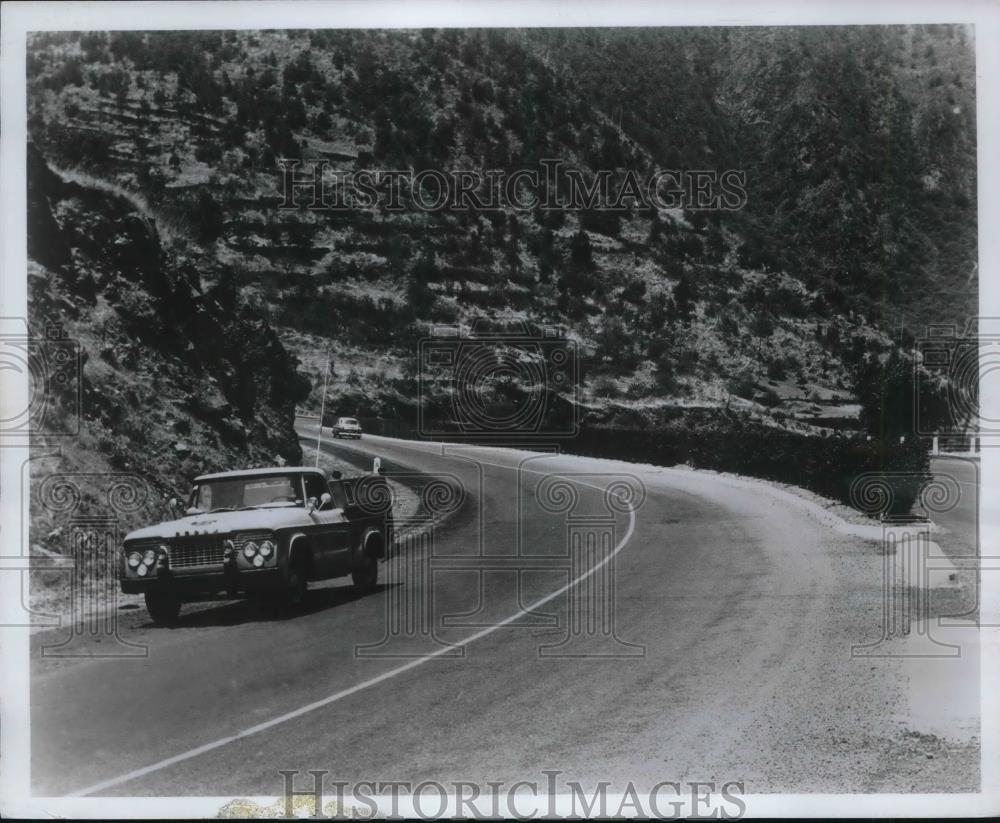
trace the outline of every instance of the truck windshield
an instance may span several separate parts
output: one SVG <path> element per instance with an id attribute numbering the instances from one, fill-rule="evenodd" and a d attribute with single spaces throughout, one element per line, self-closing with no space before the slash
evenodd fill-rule
<path id="1" fill-rule="evenodd" d="M 191 495 L 190 508 L 203 512 L 230 510 L 253 507 L 303 505 L 301 479 L 300 475 L 290 474 L 288 475 L 250 476 L 203 481 L 195 485 Z"/>

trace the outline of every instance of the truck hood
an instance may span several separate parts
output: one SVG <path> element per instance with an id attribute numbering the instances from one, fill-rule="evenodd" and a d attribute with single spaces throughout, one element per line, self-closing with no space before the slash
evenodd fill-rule
<path id="1" fill-rule="evenodd" d="M 239 511 L 206 513 L 191 515 L 142 528 L 131 532 L 125 537 L 126 541 L 155 538 L 166 539 L 186 534 L 225 533 L 237 531 L 258 531 L 314 525 L 317 521 L 315 515 L 309 515 L 303 507 L 290 506 L 254 509 Z M 326 521 L 333 512 L 323 512 Z"/>

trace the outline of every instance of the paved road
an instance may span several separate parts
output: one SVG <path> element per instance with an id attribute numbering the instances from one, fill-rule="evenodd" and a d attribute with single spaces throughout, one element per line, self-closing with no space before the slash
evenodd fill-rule
<path id="1" fill-rule="evenodd" d="M 933 513 L 933 519 L 948 531 L 939 541 L 946 548 L 953 548 L 956 553 L 967 554 L 974 551 L 979 544 L 980 472 L 979 460 L 955 456 L 934 457 L 931 462 L 931 469 L 936 478 L 947 482 L 960 492 L 955 506 L 943 511 Z"/>
<path id="2" fill-rule="evenodd" d="M 365 463 L 377 453 L 391 475 L 419 469 L 465 488 L 460 507 L 422 542 L 383 566 L 383 587 L 360 599 L 340 582 L 313 590 L 307 613 L 287 619 L 269 618 L 238 602 L 192 612 L 174 629 L 155 629 L 138 612 L 129 612 L 122 634 L 149 647 L 148 659 L 48 662 L 35 657 L 32 686 L 32 773 L 35 794 L 170 795 L 242 796 L 280 793 L 279 769 L 327 769 L 340 780 L 542 780 L 542 769 L 559 769 L 569 779 L 652 785 L 663 780 L 743 780 L 749 792 L 959 790 L 977 785 L 978 751 L 958 729 L 945 758 L 929 759 L 935 744 L 914 726 L 903 661 L 892 657 L 851 657 L 851 645 L 878 641 L 882 614 L 881 559 L 870 544 L 836 535 L 796 508 L 781 504 L 762 487 L 684 470 L 650 470 L 591 459 L 535 455 L 499 449 L 459 449 L 370 437 L 323 446 L 332 455 Z M 566 558 L 568 545 L 581 536 L 596 535 L 595 549 Z M 634 508 L 622 505 L 621 492 L 630 483 L 645 490 Z M 434 634 L 389 633 L 387 625 L 419 627 L 428 619 Z M 383 653 L 359 657 L 358 646 Z"/>

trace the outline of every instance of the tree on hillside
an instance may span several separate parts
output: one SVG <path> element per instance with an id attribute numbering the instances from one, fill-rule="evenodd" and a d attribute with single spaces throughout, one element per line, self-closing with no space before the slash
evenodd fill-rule
<path id="1" fill-rule="evenodd" d="M 554 270 L 556 261 L 555 240 L 553 232 L 547 228 L 543 228 L 528 238 L 528 250 L 537 257 L 540 282 L 547 282 Z"/>
<path id="2" fill-rule="evenodd" d="M 203 189 L 199 195 L 195 208 L 192 221 L 196 228 L 196 235 L 199 243 L 206 244 L 214 243 L 221 235 L 225 224 L 223 208 L 214 197 Z"/>
<path id="3" fill-rule="evenodd" d="M 914 433 L 914 384 L 912 363 L 903 358 L 896 349 L 892 349 L 884 359 L 876 351 L 867 351 L 853 371 L 853 388 L 861 406 L 860 420 L 863 430 L 884 442 L 889 442 Z"/>
<path id="4" fill-rule="evenodd" d="M 560 294 L 559 303 L 561 308 L 578 317 L 584 313 L 586 300 L 600 295 L 600 282 L 596 275 L 596 268 L 589 239 L 586 232 L 579 231 L 571 238 L 569 258 L 559 279 Z"/>
<path id="5" fill-rule="evenodd" d="M 759 311 L 754 317 L 751 326 L 751 332 L 757 340 L 757 351 L 759 355 L 763 341 L 773 335 L 775 328 L 773 320 L 769 312 L 763 311 Z"/>
<path id="6" fill-rule="evenodd" d="M 651 208 L 648 213 L 650 224 L 649 232 L 647 236 L 647 244 L 654 244 L 661 236 L 663 229 L 663 225 L 655 208 Z"/>
<path id="7" fill-rule="evenodd" d="M 673 300 L 678 317 L 686 322 L 690 321 L 697 296 L 695 289 L 687 274 L 682 274 L 678 282 L 673 291 Z"/>
<path id="8" fill-rule="evenodd" d="M 581 228 L 610 237 L 618 237 L 620 233 L 620 226 L 621 216 L 618 212 L 598 207 L 582 210 L 579 217 Z"/>
<path id="9" fill-rule="evenodd" d="M 592 253 L 592 249 L 589 238 L 586 232 L 581 230 L 575 233 L 571 239 L 570 248 L 570 263 L 573 268 L 583 271 L 591 271 L 594 267 L 594 263 Z"/>
<path id="10" fill-rule="evenodd" d="M 439 279 L 440 273 L 433 250 L 426 246 L 420 257 L 416 260 L 411 269 L 407 285 L 407 297 L 411 310 L 419 317 L 425 316 L 433 304 L 435 297 L 434 293 L 429 284 Z"/>

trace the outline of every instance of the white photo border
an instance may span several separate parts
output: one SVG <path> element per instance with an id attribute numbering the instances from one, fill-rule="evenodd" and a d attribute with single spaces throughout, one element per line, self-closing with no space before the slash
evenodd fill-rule
<path id="1" fill-rule="evenodd" d="M 743 26 L 962 23 L 975 26 L 976 60 L 980 317 L 1000 317 L 1000 8 L 989 0 L 848 0 L 804 3 L 800 0 L 663 2 L 585 0 L 569 3 L 541 0 L 464 2 L 441 0 L 310 0 L 219 2 L 9 2 L 0 11 L 0 317 L 27 317 L 26 196 L 26 35 L 30 31 L 252 29 L 594 26 Z M 20 619 L 21 575 L 0 573 L 0 813 L 7 817 L 180 818 L 214 817 L 232 797 L 30 797 L 30 774 L 28 629 L 3 627 Z M 1000 812 L 1000 629 L 984 629 L 981 634 L 981 792 L 973 794 L 746 794 L 747 816 L 986 816 Z M 27 553 L 27 501 L 17 497 L 27 448 L 0 448 L 0 566 Z M 986 448 L 981 458 L 983 544 L 992 546 L 1000 534 L 1000 503 L 1000 467 L 1000 455 Z M 27 377 L 3 370 L 0 374 L 0 410 L 26 407 Z M 982 578 L 982 612 L 1000 625 L 1000 574 L 985 572 Z M 1000 390 L 984 383 L 980 400 L 984 419 L 1000 419 Z M 544 814 L 547 800 L 539 797 L 539 811 Z"/>

